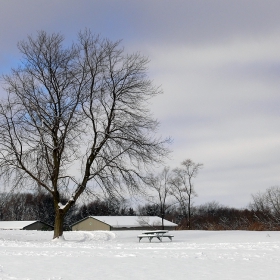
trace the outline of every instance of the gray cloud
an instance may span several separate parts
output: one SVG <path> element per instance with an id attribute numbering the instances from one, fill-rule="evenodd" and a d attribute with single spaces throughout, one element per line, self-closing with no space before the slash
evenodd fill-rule
<path id="1" fill-rule="evenodd" d="M 229 39 L 233 37 L 252 36 L 271 33 L 279 30 L 280 24 L 278 17 L 278 12 L 280 8 L 280 2 L 276 0 L 263 1 L 259 0 L 239 0 L 233 1 L 213 0 L 209 1 L 201 0 L 180 0 L 174 1 L 166 0 L 148 1 L 150 0 L 136 1 L 120 0 L 115 1 L 105 0 L 101 1 L 83 0 L 78 1 L 72 0 L 57 0 L 41 1 L 28 0 L 22 1 L 10 0 L 1 2 L 0 21 L 1 25 L 1 44 L 9 45 L 10 39 L 15 40 L 23 39 L 26 35 L 39 29 L 46 29 L 50 31 L 60 31 L 67 35 L 87 27 L 116 39 L 122 38 L 137 41 L 141 38 L 149 42 L 162 42 L 166 44 L 183 44 L 206 43 Z"/>

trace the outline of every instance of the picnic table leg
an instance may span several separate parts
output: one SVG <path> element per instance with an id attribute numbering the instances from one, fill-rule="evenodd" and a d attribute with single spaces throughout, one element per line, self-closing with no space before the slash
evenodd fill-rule
<path id="1" fill-rule="evenodd" d="M 160 241 L 161 243 L 162 241 L 162 240 L 160 236 L 156 236 Z"/>

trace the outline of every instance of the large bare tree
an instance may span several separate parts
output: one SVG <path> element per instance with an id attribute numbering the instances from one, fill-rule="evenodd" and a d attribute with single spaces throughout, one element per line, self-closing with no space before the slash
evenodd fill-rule
<path id="1" fill-rule="evenodd" d="M 137 53 L 126 55 L 119 42 L 115 42 L 92 35 L 90 30 L 79 33 L 77 42 L 67 47 L 61 34 L 48 34 L 44 31 L 38 32 L 37 36 L 29 36 L 27 40 L 18 44 L 22 57 L 19 68 L 13 69 L 10 74 L 3 76 L 7 97 L 0 105 L 0 172 L 5 181 L 14 187 L 43 188 L 53 196 L 55 211 L 54 238 L 63 237 L 63 222 L 65 215 L 85 190 L 99 188 L 111 195 L 120 192 L 125 185 L 131 191 L 137 191 L 145 170 L 155 162 L 160 162 L 167 152 L 164 140 L 157 137 L 155 133 L 159 123 L 152 117 L 148 107 L 149 99 L 161 92 L 147 77 L 147 58 Z M 61 203 L 61 196 L 69 198 L 65 204 Z"/>
<path id="2" fill-rule="evenodd" d="M 197 195 L 195 191 L 194 186 L 193 180 L 197 175 L 199 171 L 204 165 L 200 163 L 196 163 L 189 159 L 186 159 L 181 164 L 181 168 L 175 168 L 173 171 L 173 175 L 170 181 L 171 186 L 170 194 L 174 196 L 178 203 L 181 209 L 183 215 L 187 221 L 187 228 L 191 230 L 192 203 L 192 199 Z"/>

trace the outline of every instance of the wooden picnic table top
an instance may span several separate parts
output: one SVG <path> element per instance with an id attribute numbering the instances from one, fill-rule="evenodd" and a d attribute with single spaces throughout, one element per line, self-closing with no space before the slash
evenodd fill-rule
<path id="1" fill-rule="evenodd" d="M 163 234 L 168 232 L 168 230 L 155 230 L 153 231 L 147 231 L 141 233 L 143 234 Z"/>

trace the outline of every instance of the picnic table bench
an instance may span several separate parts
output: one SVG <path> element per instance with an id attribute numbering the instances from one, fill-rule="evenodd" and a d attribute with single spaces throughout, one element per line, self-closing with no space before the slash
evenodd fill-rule
<path id="1" fill-rule="evenodd" d="M 151 241 L 154 238 L 156 238 L 162 242 L 162 238 L 166 237 L 170 239 L 172 242 L 172 237 L 175 237 L 172 235 L 168 234 L 168 231 L 166 230 L 158 230 L 154 231 L 146 231 L 141 234 L 137 236 L 139 238 L 139 242 L 144 238 L 148 238 L 151 243 Z"/>

